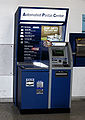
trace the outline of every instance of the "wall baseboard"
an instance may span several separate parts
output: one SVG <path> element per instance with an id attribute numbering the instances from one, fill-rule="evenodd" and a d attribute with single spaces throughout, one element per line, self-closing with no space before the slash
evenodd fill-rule
<path id="1" fill-rule="evenodd" d="M 13 102 L 13 98 L 0 98 L 0 102 Z"/>
<path id="2" fill-rule="evenodd" d="M 71 100 L 74 101 L 81 100 L 85 100 L 85 96 L 72 96 Z"/>

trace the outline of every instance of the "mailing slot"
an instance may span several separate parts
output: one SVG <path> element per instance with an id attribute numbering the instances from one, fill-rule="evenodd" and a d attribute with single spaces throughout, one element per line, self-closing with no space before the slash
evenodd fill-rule
<path id="1" fill-rule="evenodd" d="M 85 38 L 79 38 L 77 39 L 76 40 L 76 56 L 85 56 Z"/>
<path id="2" fill-rule="evenodd" d="M 68 72 L 66 71 L 56 71 L 55 74 L 56 77 L 67 76 L 68 76 Z"/>

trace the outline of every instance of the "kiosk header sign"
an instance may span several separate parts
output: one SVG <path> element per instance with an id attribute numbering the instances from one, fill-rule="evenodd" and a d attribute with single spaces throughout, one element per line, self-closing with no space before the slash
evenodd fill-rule
<path id="1" fill-rule="evenodd" d="M 21 15 L 20 20 L 24 20 L 35 21 L 48 21 L 49 23 L 49 21 L 53 22 L 51 21 L 58 22 L 56 21 L 61 22 L 65 22 L 66 16 L 66 14 L 67 10 L 65 9 L 41 9 L 37 8 L 39 9 L 32 8 L 34 9 L 30 8 L 21 8 Z"/>

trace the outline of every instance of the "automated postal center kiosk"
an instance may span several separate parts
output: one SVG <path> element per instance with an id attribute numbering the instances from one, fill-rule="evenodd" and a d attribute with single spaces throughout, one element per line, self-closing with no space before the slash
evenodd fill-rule
<path id="1" fill-rule="evenodd" d="M 72 71 L 72 55 L 71 50 L 70 43 L 65 43 L 66 23 L 67 25 L 68 9 L 66 8 L 49 8 L 23 7 L 19 7 L 15 14 L 15 29 L 14 50 L 14 100 L 14 104 L 18 107 L 20 111 L 27 110 L 31 111 L 33 110 L 46 111 L 54 110 L 58 112 L 68 112 L 70 111 L 71 103 L 71 91 Z"/>

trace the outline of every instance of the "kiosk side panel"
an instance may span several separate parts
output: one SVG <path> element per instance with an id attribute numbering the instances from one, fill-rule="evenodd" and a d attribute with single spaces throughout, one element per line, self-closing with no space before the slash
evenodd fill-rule
<path id="1" fill-rule="evenodd" d="M 16 104 L 17 100 L 17 94 L 16 96 L 17 92 L 17 49 L 18 43 L 17 45 L 18 33 L 18 27 L 19 13 L 19 9 L 18 9 L 15 14 L 15 18 L 14 29 L 14 45 L 13 58 L 13 101 L 15 104 L 16 106 L 17 102 Z"/>

